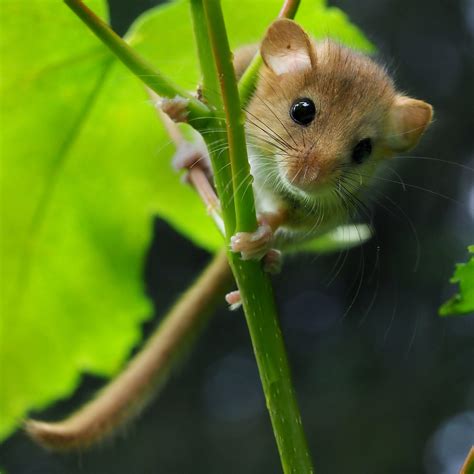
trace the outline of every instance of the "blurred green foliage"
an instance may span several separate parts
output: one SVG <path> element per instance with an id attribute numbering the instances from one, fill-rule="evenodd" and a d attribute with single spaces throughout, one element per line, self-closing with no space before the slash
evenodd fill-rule
<path id="1" fill-rule="evenodd" d="M 472 256 L 468 262 L 457 264 L 454 274 L 450 281 L 459 284 L 459 292 L 441 306 L 440 311 L 441 316 L 459 315 L 471 313 L 474 313 L 474 256 Z M 470 254 L 474 255 L 474 245 L 468 248 Z"/>
<path id="2" fill-rule="evenodd" d="M 172 148 L 140 82 L 119 63 L 60 1 L 54 0 L 16 0 L 3 3 L 0 43 L 3 74 L 1 86 L 2 154 L 1 194 L 1 292 L 0 361 L 2 380 L 0 408 L 0 439 L 12 432 L 29 410 L 38 409 L 73 392 L 83 372 L 109 376 L 118 370 L 140 338 L 140 324 L 152 314 L 151 304 L 144 294 L 143 263 L 152 235 L 152 219 L 159 215 L 196 244 L 212 252 L 222 245 L 221 239 L 194 192 L 182 184 L 170 165 Z M 182 0 L 149 11 L 135 22 L 127 36 L 128 41 L 176 82 L 193 90 L 199 77 L 187 1 Z M 225 0 L 224 5 L 232 46 L 257 41 L 279 10 L 282 0 L 240 1 Z M 330 35 L 362 51 L 372 51 L 372 46 L 338 9 L 328 8 L 322 0 L 305 1 L 296 19 L 317 37 Z M 341 243 L 326 235 L 311 250 L 321 252 L 340 248 Z M 87 5 L 107 20 L 107 8 L 103 0 L 90 0 Z M 345 241 L 350 247 L 359 241 L 357 236 Z"/>

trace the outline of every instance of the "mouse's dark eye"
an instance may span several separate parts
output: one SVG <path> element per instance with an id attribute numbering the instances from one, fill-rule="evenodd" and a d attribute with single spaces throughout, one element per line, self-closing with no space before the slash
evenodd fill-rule
<path id="1" fill-rule="evenodd" d="M 292 105 L 290 109 L 290 116 L 294 122 L 300 125 L 306 126 L 310 124 L 314 119 L 316 114 L 316 108 L 314 102 L 309 98 L 298 98 Z"/>
<path id="2" fill-rule="evenodd" d="M 352 152 L 352 160 L 358 164 L 362 164 L 370 155 L 372 151 L 372 142 L 370 138 L 365 138 L 357 143 Z"/>

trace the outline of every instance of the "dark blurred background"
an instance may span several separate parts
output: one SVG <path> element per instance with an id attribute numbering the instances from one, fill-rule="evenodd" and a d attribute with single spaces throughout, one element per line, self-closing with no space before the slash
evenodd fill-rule
<path id="1" fill-rule="evenodd" d="M 466 261 L 466 245 L 474 243 L 474 173 L 453 164 L 458 162 L 474 168 L 474 2 L 470 0 L 338 0 L 331 3 L 342 8 L 379 48 L 380 55 L 394 74 L 401 89 L 434 105 L 437 120 L 412 158 L 403 157 L 390 164 L 408 186 L 392 183 L 373 191 L 373 223 L 378 234 L 368 245 L 341 255 L 288 258 L 282 274 L 275 279 L 275 290 L 304 423 L 318 473 L 385 474 L 457 474 L 474 436 L 474 317 L 439 319 L 436 309 L 455 289 L 448 283 L 455 261 Z M 38 448 L 19 432 L 0 448 L 1 465 L 11 474 L 96 474 L 279 473 L 281 469 L 242 312 L 231 313 L 222 305 L 189 357 L 158 398 L 132 426 L 114 440 L 83 454 L 51 455 Z M 177 296 L 208 262 L 209 256 L 179 236 L 162 221 L 155 222 L 160 242 L 151 246 L 145 274 L 150 295 L 156 303 L 156 318 L 143 329 L 147 335 Z M 93 395 L 104 383 L 99 378 L 85 377 L 75 397 L 40 414 L 45 419 L 60 419 Z M 110 0 L 112 23 L 121 34 L 140 12 L 159 2 Z M 401 180 L 393 171 L 387 170 L 386 179 Z"/>

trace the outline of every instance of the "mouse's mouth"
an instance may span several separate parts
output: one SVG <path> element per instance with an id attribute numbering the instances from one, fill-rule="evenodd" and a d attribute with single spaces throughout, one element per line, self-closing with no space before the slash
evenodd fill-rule
<path id="1" fill-rule="evenodd" d="M 287 191 L 296 197 L 304 199 L 316 199 L 326 197 L 333 192 L 336 184 L 339 173 L 327 170 L 322 170 L 315 166 L 303 168 L 296 168 L 296 171 L 290 170 L 285 166 L 279 166 L 279 175 Z"/>
<path id="2" fill-rule="evenodd" d="M 316 181 L 313 183 L 302 185 L 292 182 L 282 173 L 281 178 L 284 188 L 285 195 L 289 196 L 298 201 L 307 202 L 305 203 L 314 202 L 320 200 L 325 200 L 335 195 L 334 188 L 335 184 L 330 181 L 320 182 Z"/>

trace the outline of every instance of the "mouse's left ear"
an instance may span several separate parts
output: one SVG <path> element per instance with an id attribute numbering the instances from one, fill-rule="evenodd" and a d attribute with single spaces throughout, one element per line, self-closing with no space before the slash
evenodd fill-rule
<path id="1" fill-rule="evenodd" d="M 410 98 L 402 95 L 396 96 L 389 113 L 388 124 L 388 129 L 386 135 L 387 144 L 394 152 L 404 152 L 416 146 L 433 117 L 433 109 L 431 105 L 423 101 Z"/>
<path id="2" fill-rule="evenodd" d="M 288 19 L 279 19 L 272 23 L 268 30 L 262 42 L 260 50 L 264 63 L 277 75 L 281 75 L 286 73 L 306 70 L 310 69 L 316 65 L 316 55 L 310 39 L 303 29 L 299 25 L 293 21 Z"/>

